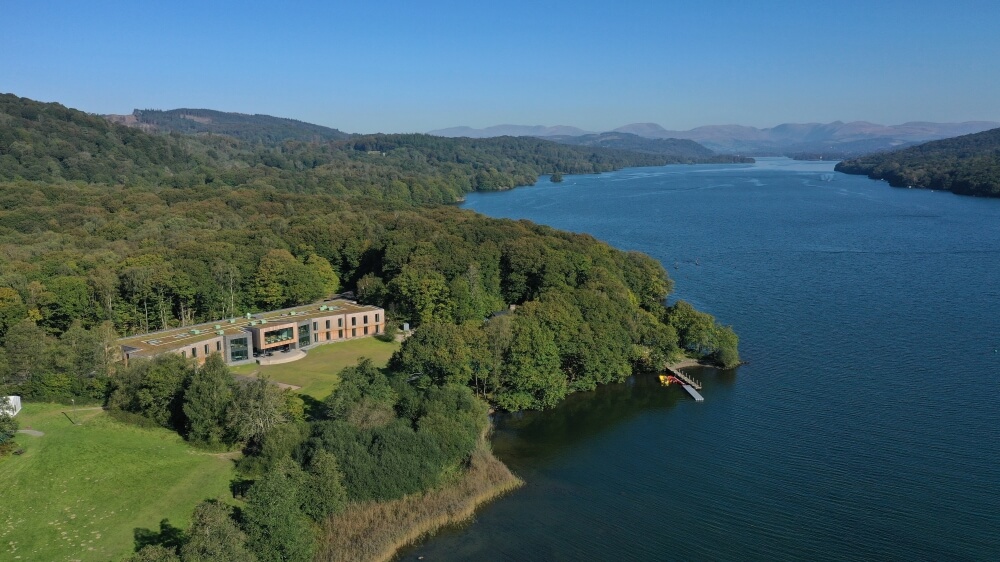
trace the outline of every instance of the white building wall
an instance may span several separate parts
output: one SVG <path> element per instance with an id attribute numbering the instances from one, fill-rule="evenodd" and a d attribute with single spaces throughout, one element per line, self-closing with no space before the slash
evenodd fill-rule
<path id="1" fill-rule="evenodd" d="M 22 406 L 21 404 L 21 396 L 8 396 L 4 397 L 0 397 L 0 411 L 14 417 L 20 412 Z"/>

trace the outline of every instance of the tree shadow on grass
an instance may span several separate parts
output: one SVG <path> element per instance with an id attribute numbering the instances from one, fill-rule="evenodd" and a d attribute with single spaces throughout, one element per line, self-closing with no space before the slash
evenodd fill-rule
<path id="1" fill-rule="evenodd" d="M 304 412 L 307 420 L 321 420 L 326 418 L 326 409 L 323 401 L 319 400 L 314 397 L 304 394 L 300 394 L 299 397 L 304 401 Z"/>
<path id="2" fill-rule="evenodd" d="M 134 528 L 134 532 L 135 552 L 140 551 L 143 547 L 152 545 L 159 546 L 176 551 L 184 544 L 186 537 L 183 529 L 174 526 L 169 523 L 168 519 L 162 519 L 159 525 L 159 531 L 142 528 Z"/>

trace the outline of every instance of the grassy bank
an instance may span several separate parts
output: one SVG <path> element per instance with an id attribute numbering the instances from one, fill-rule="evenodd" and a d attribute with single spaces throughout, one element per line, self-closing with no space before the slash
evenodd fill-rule
<path id="1" fill-rule="evenodd" d="M 18 435 L 17 442 L 25 451 L 23 455 L 0 458 L 0 560 L 86 560 L 103 561 L 118 559 L 133 551 L 134 528 L 157 529 L 160 521 L 167 517 L 173 526 L 186 527 L 195 505 L 208 497 L 230 497 L 228 485 L 234 473 L 231 459 L 200 452 L 166 429 L 145 429 L 116 422 L 99 408 L 72 410 L 60 405 L 28 403 L 17 417 L 22 427 L 44 432 L 43 436 Z"/>
<path id="2" fill-rule="evenodd" d="M 257 373 L 268 376 L 271 380 L 300 387 L 299 392 L 320 400 L 326 397 L 334 389 L 339 378 L 337 373 L 346 367 L 355 365 L 360 357 L 366 357 L 372 360 L 374 364 L 380 367 L 385 365 L 391 356 L 401 345 L 397 342 L 385 342 L 372 337 L 320 345 L 307 350 L 307 356 L 295 362 L 273 365 L 243 365 L 230 369 L 235 374 L 248 376 Z"/>
<path id="3" fill-rule="evenodd" d="M 344 562 L 361 560 L 378 561 L 390 561 L 398 550 L 445 526 L 463 521 L 471 517 L 478 505 L 492 500 L 522 485 L 522 481 L 512 474 L 506 466 L 492 455 L 487 443 L 483 440 L 471 459 L 469 468 L 457 481 L 440 489 L 387 502 L 370 502 L 350 505 L 345 512 L 332 518 L 325 523 L 321 538 L 322 546 L 315 560 L 329 562 Z"/>

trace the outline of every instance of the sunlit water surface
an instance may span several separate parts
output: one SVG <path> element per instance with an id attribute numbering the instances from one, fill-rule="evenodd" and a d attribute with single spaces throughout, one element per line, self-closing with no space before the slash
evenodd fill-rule
<path id="1" fill-rule="evenodd" d="M 699 371 L 705 402 L 696 404 L 676 388 L 663 388 L 646 376 L 571 397 L 554 410 L 498 420 L 494 450 L 528 485 L 481 510 L 471 524 L 444 532 L 404 553 L 404 559 L 447 560 L 917 560 L 1000 559 L 1000 228 L 1000 201 L 889 187 L 884 183 L 832 172 L 832 164 L 762 158 L 756 165 L 672 166 L 566 178 L 560 185 L 548 182 L 503 193 L 470 195 L 465 207 L 495 217 L 523 218 L 562 229 L 588 233 L 621 249 L 640 250 L 660 259 L 676 283 L 675 294 L 736 328 L 747 364 L 734 372 Z"/>

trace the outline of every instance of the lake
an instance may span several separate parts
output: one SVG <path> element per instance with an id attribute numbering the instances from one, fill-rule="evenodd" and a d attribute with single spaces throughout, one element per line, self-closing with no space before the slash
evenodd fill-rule
<path id="1" fill-rule="evenodd" d="M 1000 560 L 1000 201 L 889 187 L 886 183 L 833 172 L 833 163 L 761 158 L 756 165 L 706 165 L 632 169 L 592 176 L 576 176 L 501 193 L 469 195 L 465 207 L 493 217 L 523 218 L 562 229 L 590 234 L 621 249 L 640 250 L 660 260 L 676 283 L 674 294 L 735 328 L 746 364 L 735 371 L 697 370 L 706 402 L 696 404 L 678 388 L 664 388 L 648 375 L 572 396 L 554 410 L 499 418 L 493 448 L 528 485 L 481 510 L 470 524 L 447 531 L 405 552 L 404 559 L 447 560 Z"/>

